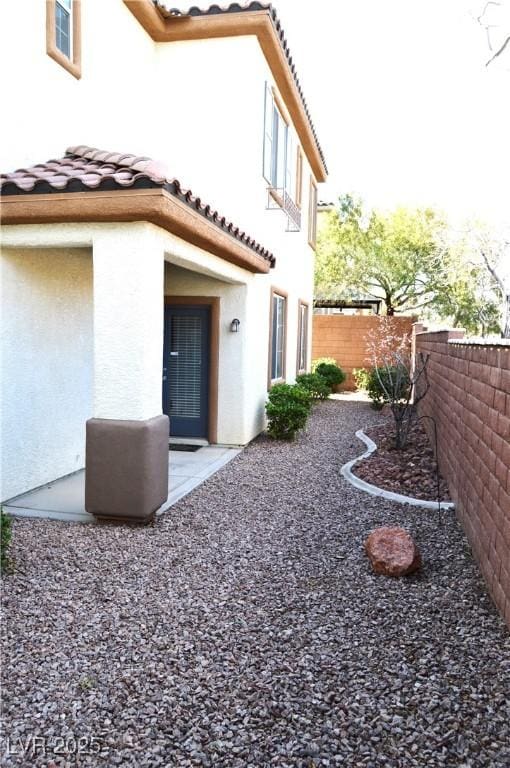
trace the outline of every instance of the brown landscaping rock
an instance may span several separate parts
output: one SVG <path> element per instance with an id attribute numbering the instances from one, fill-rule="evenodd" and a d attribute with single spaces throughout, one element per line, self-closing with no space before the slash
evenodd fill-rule
<path id="1" fill-rule="evenodd" d="M 417 570 L 421 564 L 421 556 L 412 538 L 405 529 L 398 527 L 380 527 L 372 532 L 368 537 L 365 543 L 365 549 L 375 573 L 391 576 L 401 576 L 409 574 Z"/>
<path id="2" fill-rule="evenodd" d="M 367 482 L 386 490 L 430 501 L 437 501 L 438 494 L 435 458 L 429 440 L 422 423 L 416 423 L 410 428 L 408 445 L 403 450 L 396 450 L 394 446 L 394 425 L 391 414 L 387 412 L 379 415 L 381 423 L 377 426 L 365 432 L 377 444 L 377 450 L 367 458 L 357 463 L 353 470 L 354 474 Z M 441 501 L 450 501 L 450 493 L 446 482 L 441 476 L 439 492 Z"/>

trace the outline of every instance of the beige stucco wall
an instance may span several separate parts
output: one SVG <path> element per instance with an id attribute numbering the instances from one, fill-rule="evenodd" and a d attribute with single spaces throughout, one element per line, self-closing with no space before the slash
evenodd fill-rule
<path id="1" fill-rule="evenodd" d="M 275 254 L 278 265 L 269 274 L 255 276 L 154 227 L 166 261 L 203 276 L 183 279 L 176 274 L 169 290 L 177 293 L 219 291 L 224 321 L 220 343 L 220 441 L 230 443 L 245 443 L 263 429 L 267 381 L 270 291 L 272 285 L 288 293 L 286 378 L 291 382 L 295 376 L 299 298 L 312 303 L 314 253 L 308 243 L 308 201 L 310 169 L 305 156 L 303 165 L 302 226 L 300 233 L 286 233 L 286 219 L 281 210 L 267 210 L 267 184 L 262 175 L 264 102 L 265 81 L 276 87 L 266 60 L 255 36 L 180 43 L 154 43 L 120 0 L 88 1 L 82 3 L 82 78 L 77 80 L 45 54 L 45 3 L 34 3 L 21 39 L 10 32 L 17 27 L 19 13 L 15 4 L 0 3 L 0 50 L 7 68 L 12 60 L 31 61 L 31 66 L 17 68 L 15 77 L 5 80 L 2 95 L 5 103 L 17 103 L 4 128 L 5 140 L 0 146 L 0 170 L 9 170 L 61 156 L 68 145 L 81 144 L 150 156 L 162 160 L 179 180 Z M 131 225 L 68 225 L 36 227 L 8 227 L 17 247 L 92 246 L 95 234 Z M 34 117 L 47 113 L 49 93 L 54 103 L 65 104 L 65 120 L 38 121 L 34 131 Z M 241 333 L 230 336 L 226 326 L 235 315 L 242 321 Z M 112 311 L 112 340 L 121 324 Z M 309 336 L 311 345 L 311 310 Z"/>
<path id="2" fill-rule="evenodd" d="M 270 299 L 272 286 L 281 287 L 286 286 L 289 293 L 288 298 L 286 360 L 287 381 L 292 382 L 296 374 L 297 352 L 298 314 L 299 299 L 305 297 L 307 288 L 302 274 L 297 272 L 292 276 L 287 276 L 282 286 L 282 276 L 272 270 L 269 275 L 252 275 L 244 272 L 244 283 L 220 280 L 167 263 L 165 273 L 165 295 L 218 297 L 220 301 L 219 366 L 218 387 L 218 442 L 226 444 L 246 444 L 264 429 L 270 330 Z M 241 322 L 239 333 L 230 333 L 230 324 L 233 318 L 238 318 Z M 309 322 L 313 319 L 310 305 Z"/>
<path id="3" fill-rule="evenodd" d="M 8 126 L 4 126 L 4 139 L 0 148 L 0 169 L 4 171 L 61 156 L 68 145 L 84 144 L 119 151 L 143 152 L 143 136 L 152 130 L 151 112 L 157 107 L 154 98 L 156 85 L 152 76 L 154 65 L 154 43 L 120 0 L 85 0 L 81 3 L 82 49 L 82 76 L 79 81 L 46 54 L 46 3 L 32 0 L 25 6 L 26 16 L 20 19 L 20 6 L 16 3 L 0 2 L 0 55 L 5 72 L 12 73 L 2 81 L 2 104 L 16 104 L 16 109 L 12 109 Z M 14 34 L 22 22 L 23 34 Z"/>
<path id="4" fill-rule="evenodd" d="M 81 468 L 84 464 L 85 421 L 93 415 L 104 418 L 147 418 L 161 413 L 161 384 L 164 290 L 163 283 L 165 259 L 171 276 L 169 292 L 220 296 L 222 311 L 220 383 L 221 442 L 236 444 L 247 442 L 258 430 L 246 428 L 246 413 L 254 409 L 239 392 L 239 385 L 244 379 L 238 357 L 247 355 L 241 333 L 236 340 L 227 327 L 233 316 L 238 316 L 246 330 L 246 293 L 255 276 L 150 224 L 136 223 L 128 224 L 72 224 L 8 226 L 2 229 L 3 248 L 1 265 L 2 293 L 2 422 L 0 445 L 2 452 L 2 481 L 0 499 L 7 499 Z M 259 403 L 264 401 L 265 388 L 256 393 Z"/>
<path id="5" fill-rule="evenodd" d="M 242 284 L 231 284 L 167 263 L 165 273 L 165 296 L 189 296 L 192 304 L 192 296 L 215 297 L 219 298 L 219 358 L 218 381 L 218 444 L 243 444 L 254 436 L 246 433 L 245 415 L 253 406 L 247 400 L 245 392 L 245 359 L 246 349 L 245 338 L 247 318 L 246 313 L 246 302 L 247 286 Z M 241 324 L 239 333 L 235 334 L 230 332 L 230 323 L 233 318 L 238 318 Z"/>
<path id="6" fill-rule="evenodd" d="M 218 420 L 218 441 L 227 444 L 245 444 L 264 428 L 264 407 L 267 395 L 267 377 L 271 286 L 285 288 L 288 294 L 287 380 L 292 381 L 295 375 L 297 344 L 298 298 L 312 298 L 309 294 L 310 273 L 303 270 L 287 270 L 281 262 L 268 275 L 254 275 L 198 248 L 152 225 L 134 224 L 75 224 L 9 226 L 3 229 L 4 243 L 16 251 L 19 265 L 18 290 L 38 280 L 45 286 L 45 270 L 36 271 L 30 278 L 23 270 L 23 263 L 46 265 L 45 269 L 60 276 L 60 280 L 47 302 L 39 307 L 40 315 L 58 324 L 57 309 L 64 305 L 77 310 L 81 303 L 92 316 L 92 257 L 88 262 L 90 284 L 87 303 L 75 301 L 80 283 L 70 274 L 66 260 L 69 245 L 73 246 L 72 253 L 95 253 L 96 265 L 101 264 L 101 285 L 97 289 L 104 299 L 96 307 L 95 382 L 91 381 L 93 342 L 89 339 L 87 370 L 75 365 L 74 354 L 78 348 L 65 341 L 65 331 L 74 334 L 72 318 L 68 322 L 66 309 L 62 326 L 64 343 L 58 345 L 60 365 L 54 360 L 48 368 L 48 376 L 53 375 L 53 393 L 60 392 L 60 370 L 67 355 L 77 377 L 84 376 L 83 387 L 87 389 L 86 406 L 73 411 L 77 423 L 83 423 L 91 415 L 113 418 L 146 418 L 161 411 L 160 393 L 162 348 L 163 294 L 219 296 L 221 313 Z M 32 452 L 19 452 L 15 473 L 28 479 L 24 486 L 33 487 L 75 469 L 75 460 L 60 463 L 61 454 L 84 455 L 60 442 L 61 453 L 46 457 L 45 472 L 34 478 Z M 145 298 L 150 310 L 152 332 L 147 332 L 148 313 L 142 310 L 140 289 L 144 287 L 143 275 L 150 280 L 153 299 Z M 154 374 L 144 375 L 142 359 L 133 360 L 136 343 L 146 347 L 144 356 L 153 361 Z M 12 280 L 4 280 L 5 311 L 18 300 Z M 5 346 L 14 350 L 18 336 L 17 325 L 4 325 Z M 157 291 L 158 258 L 166 260 L 165 290 Z M 28 355 L 33 354 L 38 338 L 27 333 L 21 342 Z M 23 418 L 24 408 L 12 408 L 12 431 Z M 20 369 L 10 364 L 13 389 L 24 375 Z M 234 316 L 241 320 L 240 334 L 232 334 L 228 328 Z M 63 393 L 65 403 L 74 404 L 73 391 Z M 44 414 L 53 413 L 45 407 L 40 412 L 40 427 L 43 432 Z M 120 338 L 133 337 L 133 346 L 120 344 Z M 119 307 L 109 296 L 124 297 Z M 9 433 L 4 431 L 2 443 L 7 446 Z M 59 294 L 59 301 L 52 305 L 53 293 Z M 96 404 L 96 410 L 91 407 L 92 390 Z M 105 340 L 105 332 L 110 339 L 109 350 Z M 135 383 L 137 369 L 142 373 Z M 7 494 L 22 492 L 17 488 Z M 149 248 L 153 256 L 148 263 Z"/>
<path id="7" fill-rule="evenodd" d="M 104 419 L 146 420 L 161 414 L 161 377 L 163 338 L 163 304 L 164 252 L 158 228 L 141 222 L 111 225 L 96 232 L 93 239 L 94 313 L 94 417 Z"/>
<path id="8" fill-rule="evenodd" d="M 1 368 L 2 413 L 1 417 L 2 469 L 0 498 L 4 500 L 84 467 L 85 422 L 92 414 L 92 261 L 90 249 L 61 250 L 47 249 L 38 251 L 3 248 L 1 256 L 1 323 L 2 327 Z"/>
<path id="9" fill-rule="evenodd" d="M 69 145 L 82 144 L 155 157 L 166 163 L 170 173 L 274 253 L 278 261 L 276 278 L 283 286 L 298 270 L 307 279 L 314 253 L 308 244 L 308 201 L 310 168 L 305 155 L 303 173 L 302 229 L 297 233 L 286 232 L 286 217 L 280 210 L 267 210 L 267 183 L 262 176 L 264 119 L 264 94 L 266 81 L 277 90 L 267 62 L 255 36 L 155 44 L 121 0 L 82 2 L 82 77 L 78 81 L 45 53 L 45 3 L 31 3 L 30 19 L 21 38 L 10 33 L 19 23 L 17 4 L 0 3 L 0 51 L 7 69 L 14 60 L 31 61 L 31 66 L 17 68 L 15 77 L 5 79 L 2 92 L 3 103 L 17 103 L 4 129 L 4 140 L 0 146 L 0 170 L 5 171 L 61 156 Z M 39 121 L 34 131 L 34 116 L 46 114 L 49 92 L 56 103 L 66 104 L 66 120 Z M 304 299 L 304 288 L 298 287 Z"/>
<path id="10" fill-rule="evenodd" d="M 0 171 L 5 171 L 61 156 L 67 146 L 80 144 L 155 157 L 167 163 L 170 172 L 269 247 L 287 252 L 306 246 L 309 166 L 305 156 L 303 200 L 304 224 L 301 235 L 286 235 L 284 214 L 266 210 L 266 183 L 262 176 L 264 101 L 265 82 L 276 88 L 269 66 L 255 36 L 155 44 L 121 0 L 87 0 L 81 4 L 82 75 L 79 81 L 46 54 L 45 2 L 32 2 L 22 36 L 11 34 L 19 26 L 19 9 L 16 3 L 0 3 L 0 56 L 7 72 L 15 61 L 30 62 L 30 66 L 17 67 L 14 75 L 2 83 L 2 102 L 16 105 L 6 125 L 0 151 Z M 37 131 L 33 120 L 47 112 L 49 93 L 53 103 L 66 104 L 66 120 L 37 121 Z"/>

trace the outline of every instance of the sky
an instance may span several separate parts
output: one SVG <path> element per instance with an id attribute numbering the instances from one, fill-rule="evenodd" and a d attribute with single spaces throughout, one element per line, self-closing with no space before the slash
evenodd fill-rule
<path id="1" fill-rule="evenodd" d="M 496 225 L 510 223 L 510 47 L 488 67 L 484 66 L 491 55 L 486 32 L 475 19 L 483 10 L 486 0 L 303 0 L 274 0 L 326 159 L 330 174 L 327 184 L 320 186 L 320 199 L 329 202 L 346 192 L 357 193 L 372 207 L 387 209 L 396 205 L 431 206 L 442 209 L 456 221 L 476 216 Z M 510 0 L 501 0 L 502 6 L 490 5 L 484 18 L 491 27 L 490 45 L 494 48 L 510 30 Z"/>

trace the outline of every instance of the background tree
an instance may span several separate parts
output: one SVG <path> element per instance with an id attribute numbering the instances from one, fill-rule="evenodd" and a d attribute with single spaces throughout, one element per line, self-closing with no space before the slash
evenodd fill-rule
<path id="1" fill-rule="evenodd" d="M 417 310 L 432 303 L 440 290 L 446 290 L 448 253 L 445 247 L 445 222 L 432 210 L 399 208 L 388 214 L 373 212 L 368 216 L 364 212 L 362 202 L 349 194 L 339 198 L 338 208 L 327 213 L 327 218 L 319 231 L 316 265 L 316 294 L 322 297 L 346 297 L 363 294 L 383 301 L 387 315 Z"/>
<path id="2" fill-rule="evenodd" d="M 502 337 L 510 339 L 510 234 L 497 240 L 486 237 L 479 238 L 480 242 L 478 252 L 485 268 L 491 277 L 496 293 L 498 294 L 501 312 L 500 329 Z M 506 70 L 510 72 L 510 0 L 487 0 L 480 6 L 477 21 L 484 30 L 490 54 L 485 67 L 500 65 Z"/>
<path id="3" fill-rule="evenodd" d="M 492 288 L 497 297 L 500 333 L 503 338 L 510 338 L 510 234 L 497 236 L 482 231 L 475 232 L 475 251 L 481 260 L 482 264 L 492 281 Z"/>
<path id="4" fill-rule="evenodd" d="M 484 336 L 500 332 L 500 309 L 497 295 L 494 289 L 494 281 L 482 263 L 469 258 L 465 251 L 456 252 L 450 251 L 448 286 L 447 290 L 439 292 L 425 314 L 427 320 L 434 322 L 441 321 L 447 325 L 465 329 L 469 334 Z"/>

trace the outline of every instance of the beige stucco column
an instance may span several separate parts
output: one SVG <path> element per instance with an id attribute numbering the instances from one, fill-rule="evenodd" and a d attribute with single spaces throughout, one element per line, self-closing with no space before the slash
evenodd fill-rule
<path id="1" fill-rule="evenodd" d="M 161 398 L 164 300 L 164 255 L 155 226 L 140 223 L 112 225 L 103 233 L 94 236 L 93 247 L 94 341 L 94 417 L 109 419 L 146 419 L 161 413 L 162 402 Z"/>
<path id="2" fill-rule="evenodd" d="M 162 363 L 164 308 L 164 252 L 156 226 L 142 223 L 120 223 L 106 227 L 93 237 L 94 348 L 94 417 L 87 422 L 86 479 L 86 510 L 101 518 L 148 520 L 168 496 L 168 418 L 162 415 Z"/>

